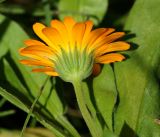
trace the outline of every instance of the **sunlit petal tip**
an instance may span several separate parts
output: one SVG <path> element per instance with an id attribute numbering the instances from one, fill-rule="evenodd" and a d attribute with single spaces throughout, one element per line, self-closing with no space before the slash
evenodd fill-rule
<path id="1" fill-rule="evenodd" d="M 29 42 L 30 44 L 30 39 L 26 39 L 28 40 L 24 40 L 23 42 L 26 46 L 30 45 Z"/>
<path id="2" fill-rule="evenodd" d="M 84 22 L 86 26 L 86 32 L 87 30 L 91 31 L 93 26 L 93 21 L 89 20 Z"/>
<path id="3" fill-rule="evenodd" d="M 83 23 L 87 24 L 93 24 L 93 21 L 92 20 L 88 20 Z"/>
<path id="4" fill-rule="evenodd" d="M 21 53 L 22 52 L 24 48 L 21 48 L 17 50 L 19 51 L 17 52 Z"/>
<path id="5" fill-rule="evenodd" d="M 129 49 L 131 47 L 131 43 L 129 42 L 121 41 L 124 42 L 128 47 Z"/>
<path id="6" fill-rule="evenodd" d="M 29 60 L 24 59 L 19 61 L 23 64 L 29 64 L 27 63 L 31 60 Z"/>
<path id="7" fill-rule="evenodd" d="M 53 23 L 57 23 L 62 22 L 56 19 L 52 19 L 54 20 L 51 20 L 50 25 Z"/>
<path id="8" fill-rule="evenodd" d="M 33 27 L 33 30 L 41 29 L 41 28 L 45 27 L 45 25 L 41 23 L 37 22 L 35 23 L 34 23 L 32 27 Z"/>
<path id="9" fill-rule="evenodd" d="M 54 69 L 51 68 L 35 68 L 37 69 L 32 69 L 32 72 L 36 72 L 34 73 L 38 72 L 42 72 L 48 75 L 53 76 L 58 76 L 58 73 L 52 70 Z"/>
<path id="10" fill-rule="evenodd" d="M 126 59 L 126 57 L 124 55 L 120 54 L 122 56 L 118 57 L 116 61 L 122 61 Z"/>
<path id="11" fill-rule="evenodd" d="M 18 51 L 20 55 L 24 56 L 25 48 L 20 48 Z"/>
<path id="12" fill-rule="evenodd" d="M 131 45 L 130 44 L 126 42 L 121 42 L 124 44 L 125 48 L 122 50 L 126 50 L 130 49 Z"/>
<path id="13" fill-rule="evenodd" d="M 113 41 L 117 39 L 122 38 L 124 35 L 125 37 L 125 32 L 114 32 L 110 35 L 108 35 L 108 37 L 111 36 L 115 39 Z"/>
<path id="14" fill-rule="evenodd" d="M 56 72 L 55 72 L 49 71 L 51 72 L 44 72 L 48 75 L 53 76 L 58 76 L 60 75 Z"/>
<path id="15" fill-rule="evenodd" d="M 113 28 L 107 28 L 110 30 L 115 31 L 117 29 Z"/>
<path id="16" fill-rule="evenodd" d="M 113 33 L 117 30 L 113 28 L 108 28 L 106 30 L 108 33 L 109 34 Z"/>
<path id="17" fill-rule="evenodd" d="M 66 17 L 65 17 L 63 22 L 65 25 L 68 31 L 72 31 L 71 30 L 72 28 L 76 22 L 72 17 L 68 16 Z M 69 32 L 69 33 L 70 33 L 71 32 Z"/>
<path id="18" fill-rule="evenodd" d="M 29 65 L 28 60 L 20 60 L 21 65 L 22 64 Z"/>
<path id="19" fill-rule="evenodd" d="M 28 39 L 23 41 L 26 46 L 39 45 L 45 45 L 45 44 L 37 40 L 33 39 Z"/>
<path id="20" fill-rule="evenodd" d="M 125 34 L 125 32 L 119 32 L 119 34 L 121 34 L 122 38 Z"/>
<path id="21" fill-rule="evenodd" d="M 43 39 L 42 30 L 42 29 L 46 27 L 46 26 L 40 23 L 36 23 L 34 24 L 33 25 L 33 29 L 37 36 L 38 36 Z"/>
<path id="22" fill-rule="evenodd" d="M 64 21 L 75 22 L 76 22 L 72 16 L 66 16 L 65 18 L 64 16 Z"/>
<path id="23" fill-rule="evenodd" d="M 115 62 L 124 60 L 125 59 L 124 55 L 123 55 L 119 53 L 109 53 L 111 54 L 107 54 L 96 58 L 96 62 L 98 63 L 107 64 Z"/>
<path id="24" fill-rule="evenodd" d="M 51 19 L 50 26 L 56 28 L 58 25 L 58 27 L 62 27 L 62 25 L 64 25 L 62 22 L 56 19 L 52 20 Z"/>

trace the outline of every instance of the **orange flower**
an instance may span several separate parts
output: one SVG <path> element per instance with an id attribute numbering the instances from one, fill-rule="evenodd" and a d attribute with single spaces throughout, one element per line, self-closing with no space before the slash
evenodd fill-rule
<path id="1" fill-rule="evenodd" d="M 79 75 L 78 73 L 83 73 L 83 79 L 90 75 L 92 71 L 96 74 L 100 71 L 100 64 L 105 64 L 112 63 L 116 61 L 121 61 L 126 58 L 122 54 L 118 53 L 114 53 L 112 52 L 126 50 L 131 46 L 127 43 L 122 41 L 115 41 L 126 34 L 123 32 L 113 32 L 116 30 L 112 28 L 101 28 L 92 30 L 93 25 L 92 21 L 79 22 L 75 22 L 75 20 L 71 17 L 66 17 L 63 22 L 56 20 L 51 20 L 51 26 L 47 27 L 40 23 L 36 23 L 33 25 L 33 29 L 36 34 L 39 38 L 43 40 L 43 42 L 31 39 L 24 42 L 27 47 L 20 49 L 20 55 L 28 57 L 32 59 L 21 60 L 21 63 L 24 64 L 34 66 L 43 66 L 32 70 L 34 72 L 43 72 L 49 75 L 54 76 L 58 76 L 58 75 L 64 79 L 70 75 L 74 74 Z"/>

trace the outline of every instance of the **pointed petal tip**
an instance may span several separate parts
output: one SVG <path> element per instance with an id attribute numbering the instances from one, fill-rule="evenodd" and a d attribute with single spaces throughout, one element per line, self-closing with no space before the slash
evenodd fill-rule
<path id="1" fill-rule="evenodd" d="M 41 23 L 37 23 L 39 22 L 35 23 L 34 22 L 33 26 L 32 26 L 34 31 L 38 36 L 42 34 L 41 33 L 42 29 L 46 27 L 46 26 Z"/>
<path id="2" fill-rule="evenodd" d="M 56 72 L 46 72 L 44 73 L 50 76 L 58 76 L 60 75 Z"/>
<path id="3" fill-rule="evenodd" d="M 109 53 L 111 54 L 107 54 L 96 58 L 96 62 L 99 63 L 103 64 L 107 64 L 115 62 L 119 61 L 117 62 L 119 62 L 125 59 L 125 56 L 119 53 Z"/>
<path id="4" fill-rule="evenodd" d="M 66 24 L 75 24 L 76 22 L 72 16 L 68 16 L 64 17 L 63 23 L 64 22 Z"/>
<path id="5" fill-rule="evenodd" d="M 66 16 L 65 15 L 64 20 L 73 20 L 75 19 L 71 16 Z"/>

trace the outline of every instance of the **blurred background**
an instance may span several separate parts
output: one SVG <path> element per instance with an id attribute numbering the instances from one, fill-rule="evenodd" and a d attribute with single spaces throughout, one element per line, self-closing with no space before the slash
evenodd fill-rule
<path id="1" fill-rule="evenodd" d="M 49 24 L 50 19 L 55 19 L 62 18 L 63 14 L 67 12 L 61 7 L 64 3 L 68 3 L 68 4 L 72 10 L 72 2 L 74 2 L 74 0 L 0 0 L 0 13 L 15 21 L 27 32 L 29 36 L 33 36 L 34 35 L 32 29 L 32 24 L 36 22 L 41 22 L 45 24 Z M 122 30 L 124 25 L 125 20 L 134 2 L 134 0 L 109 0 L 109 2 L 106 6 L 106 8 L 103 12 L 103 16 L 96 25 L 95 27 L 114 27 L 118 29 L 116 30 Z M 3 129 L 21 130 L 23 124 L 26 117 L 26 113 L 22 111 L 1 97 L 0 98 L 0 112 L 4 113 L 0 113 L 0 128 Z M 82 121 L 75 121 L 71 123 L 76 123 L 76 127 L 83 132 L 86 130 L 84 126 L 82 126 L 81 122 L 84 124 L 84 122 Z M 67 101 L 70 105 L 71 107 L 74 105 L 70 98 L 74 98 L 75 99 L 73 94 L 68 95 L 65 96 L 69 96 Z M 38 123 L 33 119 L 30 122 L 30 126 L 42 126 L 42 125 Z M 101 8 L 101 4 L 100 6 L 99 4 L 97 8 Z M 70 112 L 73 113 L 75 112 Z"/>

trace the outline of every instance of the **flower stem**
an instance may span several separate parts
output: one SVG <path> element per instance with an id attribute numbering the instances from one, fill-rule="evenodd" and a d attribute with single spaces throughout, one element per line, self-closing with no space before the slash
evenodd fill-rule
<path id="1" fill-rule="evenodd" d="M 89 129 L 92 136 L 93 137 L 101 137 L 101 135 L 100 130 L 98 130 L 90 113 L 88 110 L 86 105 L 84 96 L 82 88 L 82 82 L 78 80 L 73 81 L 72 83 L 74 87 L 77 100 L 79 107 L 79 108 L 86 123 Z"/>
<path id="2" fill-rule="evenodd" d="M 37 98 L 35 99 L 29 110 L 29 112 L 24 123 L 20 136 L 21 137 L 23 137 L 24 133 L 25 130 L 29 121 L 33 111 L 34 107 L 36 104 L 38 100 L 42 93 L 42 89 L 38 94 Z"/>
<path id="3" fill-rule="evenodd" d="M 20 137 L 23 137 L 24 135 L 25 130 L 29 121 L 32 114 L 34 108 L 38 100 L 42 94 L 44 87 L 47 82 L 49 77 L 47 77 L 44 83 L 40 89 L 37 96 L 33 102 L 30 108 L 27 116 L 25 120 L 24 124 L 22 128 L 22 130 L 20 134 Z"/>

